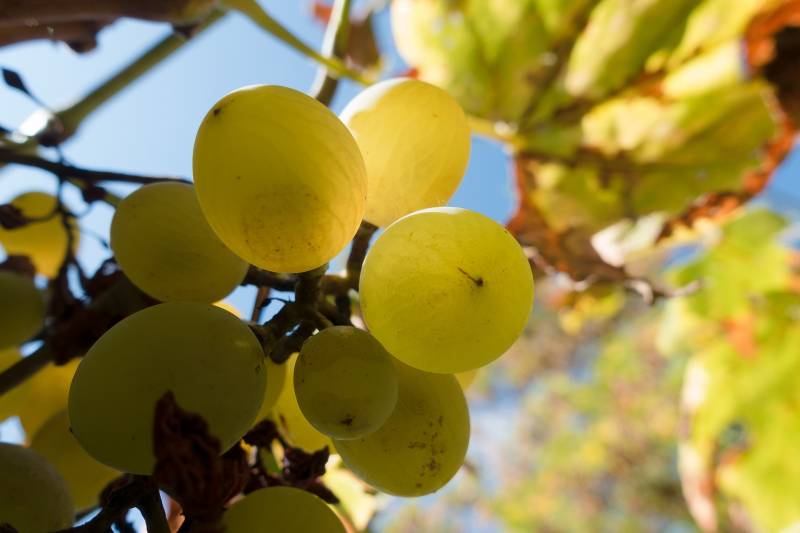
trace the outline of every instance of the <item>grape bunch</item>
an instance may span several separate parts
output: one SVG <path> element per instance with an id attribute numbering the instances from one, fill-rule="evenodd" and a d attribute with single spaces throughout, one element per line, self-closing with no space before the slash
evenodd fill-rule
<path id="1" fill-rule="evenodd" d="M 503 354 L 521 333 L 533 303 L 533 280 L 528 260 L 516 240 L 500 225 L 477 212 L 446 206 L 462 179 L 470 154 L 470 132 L 463 110 L 444 90 L 414 79 L 395 79 L 372 85 L 350 102 L 339 117 L 311 96 L 283 86 L 249 86 L 230 93 L 212 107 L 198 128 L 193 157 L 194 184 L 169 182 L 144 185 L 118 204 L 111 226 L 111 248 L 121 271 L 152 303 L 111 326 L 83 355 L 56 387 L 62 396 L 43 410 L 44 419 L 22 424 L 33 437 L 31 448 L 0 447 L 0 494 L 13 492 L 24 499 L 47 483 L 53 510 L 46 525 L 35 506 L 24 502 L 5 520 L 26 533 L 66 527 L 72 512 L 96 505 L 98 492 L 120 473 L 150 475 L 160 464 L 153 436 L 158 403 L 170 392 L 181 409 L 201 417 L 221 452 L 242 448 L 241 440 L 259 421 L 272 420 L 285 449 L 299 448 L 311 453 L 326 447 L 367 484 L 387 494 L 409 497 L 432 493 L 445 485 L 464 463 L 471 426 L 463 389 L 477 371 Z M 334 511 L 314 493 L 291 486 L 262 486 L 233 499 L 221 521 L 230 533 L 262 531 L 345 531 Z M 0 347 L 8 365 L 20 358 L 16 348 L 42 328 L 45 300 L 31 280 L 18 273 L 0 272 Z M 296 282 L 295 299 L 264 324 L 249 323 L 216 305 L 253 273 Z M 378 233 L 362 261 L 345 275 L 325 274 L 328 264 L 362 231 Z M 0 400 L 1 414 L 23 413 L 43 372 Z M 60 226 L 59 257 L 45 256 L 25 249 L 41 275 L 51 276 L 72 242 Z M 341 306 L 343 298 L 349 312 L 335 321 L 322 310 Z M 7 248 L 21 241 L 8 229 L 0 237 Z M 271 447 L 248 457 L 286 453 Z"/>

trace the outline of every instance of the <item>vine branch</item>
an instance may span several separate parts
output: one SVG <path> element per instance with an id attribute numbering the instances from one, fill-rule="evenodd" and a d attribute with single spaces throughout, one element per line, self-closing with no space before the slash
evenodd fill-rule
<path id="1" fill-rule="evenodd" d="M 76 179 L 87 183 L 116 182 L 139 184 L 143 185 L 168 181 L 177 181 L 185 183 L 191 183 L 188 179 L 177 177 L 151 177 L 111 171 L 86 169 L 67 164 L 48 160 L 38 156 L 25 154 L 5 148 L 0 148 L 0 163 L 13 164 L 32 167 L 47 171 L 63 179 Z"/>

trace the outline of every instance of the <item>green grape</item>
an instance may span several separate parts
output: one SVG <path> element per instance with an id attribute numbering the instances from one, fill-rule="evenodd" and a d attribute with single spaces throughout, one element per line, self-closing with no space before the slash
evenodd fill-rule
<path id="1" fill-rule="evenodd" d="M 430 372 L 457 373 L 484 366 L 503 354 L 521 333 L 530 313 L 533 296 L 533 280 L 528 260 L 516 240 L 501 226 L 483 215 L 465 209 L 451 208 L 435 208 L 417 212 L 400 219 L 379 236 L 366 257 L 360 279 L 361 307 L 365 321 L 371 332 L 394 357 L 416 368 Z"/>
<path id="2" fill-rule="evenodd" d="M 28 379 L 0 396 L 0 421 L 13 416 L 18 416 L 28 436 L 33 435 L 47 419 L 57 412 L 66 408 L 69 386 L 78 364 L 78 360 L 73 360 L 62 366 L 49 365 L 41 369 Z M 4 371 L 23 358 L 17 349 L 0 350 L 0 371 Z"/>
<path id="3" fill-rule="evenodd" d="M 69 392 L 69 417 L 74 435 L 83 448 L 98 461 L 122 471 L 140 474 L 150 473 L 154 464 L 152 435 L 155 404 L 166 392 L 171 391 L 182 409 L 201 415 L 208 423 L 211 434 L 220 440 L 223 450 L 227 450 L 251 427 L 263 399 L 266 379 L 263 350 L 250 329 L 229 312 L 210 305 L 188 302 L 170 302 L 142 310 L 116 324 L 98 340 L 80 362 Z"/>
<path id="4" fill-rule="evenodd" d="M 365 219 L 376 225 L 385 226 L 404 215 L 417 210 L 447 204 L 460 183 L 467 167 L 470 150 L 470 130 L 465 114 L 455 99 L 438 87 L 418 80 L 401 78 L 383 81 L 366 89 L 350 102 L 340 115 L 355 137 L 363 155 L 367 170 L 368 192 Z"/>
<path id="5" fill-rule="evenodd" d="M 38 272 L 49 278 L 55 277 L 65 257 L 69 240 L 61 219 L 56 210 L 57 201 L 54 196 L 41 192 L 27 192 L 14 199 L 11 204 L 20 210 L 25 217 L 36 220 L 21 227 L 13 229 L 0 229 L 0 242 L 8 255 L 21 255 L 29 257 Z M 77 250 L 80 234 L 75 223 L 71 221 L 73 252 Z"/>
<path id="6" fill-rule="evenodd" d="M 373 336 L 363 330 L 346 326 L 337 326 L 326 329 L 304 342 L 294 370 L 294 385 L 298 404 L 304 416 L 317 430 L 333 438 L 342 439 L 358 438 L 377 430 L 391 414 L 397 401 L 397 380 L 391 356 Z"/>
<path id="7" fill-rule="evenodd" d="M 8 523 L 21 533 L 47 533 L 71 527 L 74 517 L 74 508 L 65 482 L 48 462 L 36 452 L 21 446 L 0 442 L 0 524 Z"/>
<path id="8" fill-rule="evenodd" d="M 31 378 L 21 385 L 15 388 L 21 396 L 19 415 L 20 421 L 28 437 L 32 436 L 52 415 L 67 408 L 69 389 L 70 385 L 80 361 L 78 358 L 63 365 L 50 365 L 38 372 Z"/>
<path id="9" fill-rule="evenodd" d="M 89 509 L 97 505 L 100 492 L 114 479 L 121 473 L 98 462 L 88 455 L 78 443 L 70 430 L 67 410 L 54 414 L 37 432 L 31 442 L 31 448 L 50 462 L 64 480 L 77 510 L 81 511 Z"/>
<path id="10" fill-rule="evenodd" d="M 251 86 L 232 92 L 216 103 L 203 120 L 196 137 L 193 161 L 195 183 L 201 207 L 212 228 L 227 246 L 246 261 L 262 268 L 277 272 L 301 272 L 320 267 L 341 251 L 354 235 L 362 219 L 366 200 L 366 173 L 359 149 L 350 132 L 330 110 L 309 96 L 289 88 L 274 86 Z"/>
<path id="11" fill-rule="evenodd" d="M 240 284 L 246 273 L 248 265 L 228 249 L 216 236 L 203 216 L 193 187 L 187 184 L 165 182 L 142 187 L 124 199 L 117 207 L 111 226 L 111 247 L 121 268 L 131 281 L 150 296 L 162 301 L 194 301 L 209 303 L 224 297 Z"/>
<path id="12" fill-rule="evenodd" d="M 320 432 L 304 417 L 297 400 L 294 387 L 294 371 L 297 358 L 297 354 L 293 354 L 282 366 L 286 367 L 286 381 L 274 405 L 273 417 L 282 433 L 292 446 L 301 448 L 307 451 L 315 451 L 327 447 L 333 453 L 333 444 L 330 438 Z"/>
<path id="13" fill-rule="evenodd" d="M 357 475 L 378 490 L 398 496 L 418 496 L 434 492 L 446 484 L 463 464 L 468 445 L 470 429 L 468 408 L 461 387 L 452 375 L 422 372 L 396 361 L 399 390 L 396 407 L 387 422 L 375 432 L 356 440 L 334 440 L 336 449 L 347 466 Z"/>
<path id="14" fill-rule="evenodd" d="M 345 533 L 345 528 L 335 513 L 322 499 L 311 493 L 292 487 L 269 487 L 252 492 L 226 510 L 223 520 L 227 533 Z"/>
<path id="15" fill-rule="evenodd" d="M 456 378 L 463 390 L 467 390 L 474 382 L 477 376 L 480 369 L 476 369 L 478 368 L 468 371 L 455 374 Z"/>
<path id="16" fill-rule="evenodd" d="M 270 415 L 285 387 L 288 364 L 277 365 L 268 358 L 266 359 L 267 375 L 267 381 L 264 398 L 256 420 L 260 421 L 270 416 Z"/>
<path id="17" fill-rule="evenodd" d="M 45 315 L 45 308 L 44 299 L 32 280 L 18 273 L 7 271 L 0 271 L 0 348 L 6 348 L 16 346 L 26 341 L 31 337 L 42 327 Z"/>

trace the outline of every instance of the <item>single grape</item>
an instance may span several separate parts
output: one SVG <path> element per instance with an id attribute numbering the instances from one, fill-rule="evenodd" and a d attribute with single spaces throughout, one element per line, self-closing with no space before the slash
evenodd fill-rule
<path id="1" fill-rule="evenodd" d="M 252 492 L 230 507 L 224 515 L 223 521 L 227 533 L 345 533 L 345 528 L 337 516 L 323 500 L 311 493 L 292 487 L 269 487 Z"/>
<path id="2" fill-rule="evenodd" d="M 276 364 L 266 357 L 267 377 L 267 383 L 265 391 L 264 399 L 258 414 L 256 420 L 260 421 L 270 416 L 274 408 L 286 385 L 286 381 L 288 366 L 287 364 Z"/>
<path id="3" fill-rule="evenodd" d="M 15 272 L 0 270 L 0 348 L 14 347 L 28 340 L 42 327 L 45 315 L 45 304 L 42 295 L 31 279 Z"/>
<path id="4" fill-rule="evenodd" d="M 81 511 L 90 509 L 98 504 L 99 496 L 102 490 L 121 473 L 98 462 L 88 455 L 79 444 L 71 432 L 69 427 L 68 412 L 64 410 L 54 415 L 37 431 L 31 442 L 31 448 L 48 460 L 64 480 L 77 510 Z"/>
<path id="5" fill-rule="evenodd" d="M 153 423 L 156 403 L 166 392 L 171 391 L 182 409 L 201 415 L 208 423 L 211 434 L 220 440 L 223 451 L 231 447 L 252 425 L 263 399 L 266 379 L 263 350 L 250 329 L 230 313 L 214 306 L 190 302 L 170 302 L 142 310 L 116 324 L 98 340 L 81 361 L 72 383 L 69 396 L 69 417 L 73 432 L 81 446 L 98 461 L 122 471 L 140 474 L 151 473 L 153 465 Z"/>
<path id="6" fill-rule="evenodd" d="M 38 272 L 49 278 L 55 277 L 66 255 L 69 240 L 61 218 L 56 210 L 57 201 L 54 196 L 41 192 L 29 192 L 16 197 L 11 203 L 14 207 L 18 208 L 25 217 L 33 221 L 21 227 L 13 229 L 4 229 L 0 227 L 0 242 L 8 255 L 19 255 L 28 256 Z M 80 234 L 73 219 L 69 223 L 72 233 L 73 252 L 77 250 Z"/>
<path id="7" fill-rule="evenodd" d="M 457 380 L 464 391 L 466 391 L 474 382 L 477 377 L 478 373 L 480 369 L 474 369 L 468 371 L 455 374 Z"/>
<path id="8" fill-rule="evenodd" d="M 468 163 L 470 150 L 470 129 L 463 111 L 455 99 L 438 87 L 415 79 L 400 78 L 380 82 L 363 91 L 346 106 L 341 117 L 353 134 L 363 155 L 367 170 L 368 192 L 365 219 L 376 225 L 385 226 L 404 215 L 420 209 L 444 205 L 449 201 L 462 179 Z"/>
<path id="9" fill-rule="evenodd" d="M 70 527 L 74 518 L 74 508 L 65 482 L 48 462 L 36 452 L 15 444 L 0 443 L 0 524 L 8 523 L 21 533 L 49 533 Z"/>
<path id="10" fill-rule="evenodd" d="M 166 182 L 147 185 L 137 190 L 127 197 L 117 206 L 111 225 L 111 247 L 120 266 L 131 281 L 150 296 L 162 301 L 192 301 L 211 303 L 226 296 L 241 283 L 247 271 L 248 265 L 227 248 L 216 236 L 203 216 L 193 186 L 184 183 Z"/>
<path id="11" fill-rule="evenodd" d="M 377 430 L 391 414 L 397 401 L 397 380 L 391 356 L 372 335 L 354 327 L 337 326 L 328 328 L 313 336 L 304 343 L 294 369 L 294 385 L 298 404 L 304 416 L 317 430 L 333 438 L 348 439 L 363 436 Z"/>
<path id="12" fill-rule="evenodd" d="M 41 370 L 34 376 L 21 385 L 15 388 L 19 390 L 23 400 L 19 414 L 20 421 L 28 436 L 32 436 L 52 415 L 67 408 L 70 385 L 79 364 L 80 359 L 75 359 L 63 365 L 56 365 L 52 364 Z"/>
<path id="13" fill-rule="evenodd" d="M 336 449 L 347 466 L 357 475 L 378 490 L 398 496 L 418 496 L 434 492 L 446 484 L 463 464 L 468 445 L 470 431 L 469 414 L 462 389 L 452 375 L 428 373 L 414 369 L 397 361 L 396 366 L 399 388 L 397 404 L 389 419 L 375 432 L 355 440 L 334 440 Z"/>
<path id="14" fill-rule="evenodd" d="M 286 379 L 283 387 L 276 401 L 272 415 L 281 432 L 291 445 L 309 451 L 316 451 L 327 446 L 333 454 L 334 449 L 331 439 L 317 430 L 304 416 L 298 404 L 294 387 L 294 371 L 297 359 L 297 354 L 293 354 L 283 365 L 286 369 Z"/>
<path id="15" fill-rule="evenodd" d="M 516 240 L 501 226 L 487 217 L 468 210 L 455 208 L 435 208 L 417 212 L 398 220 L 379 236 L 366 256 L 360 278 L 361 309 L 368 328 L 393 356 L 416 368 L 430 372 L 457 373 L 484 366 L 503 354 L 521 333 L 530 313 L 533 296 L 533 280 L 528 260 Z"/>
<path id="16" fill-rule="evenodd" d="M 78 364 L 78 360 L 74 360 L 60 366 L 49 365 L 41 369 L 28 379 L 0 396 L 0 421 L 13 416 L 18 416 L 23 427 L 29 437 L 35 433 L 47 419 L 59 411 L 66 409 L 69 385 L 71 381 Z M 4 371 L 23 358 L 17 349 L 0 350 L 0 371 Z"/>
<path id="17" fill-rule="evenodd" d="M 201 207 L 212 228 L 227 246 L 246 261 L 262 268 L 277 272 L 303 272 L 319 267 L 339 253 L 355 234 L 363 216 L 366 196 L 366 174 L 362 157 L 350 132 L 330 110 L 309 96 L 289 88 L 273 86 L 251 86 L 232 92 L 216 103 L 203 120 L 195 141 L 193 163 L 195 183 Z"/>

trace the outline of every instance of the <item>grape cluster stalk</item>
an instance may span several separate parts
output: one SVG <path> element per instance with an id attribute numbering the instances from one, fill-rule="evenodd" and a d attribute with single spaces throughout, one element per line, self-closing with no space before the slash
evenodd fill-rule
<path id="1" fill-rule="evenodd" d="M 441 88 L 410 78 L 387 79 L 362 91 L 338 117 L 327 107 L 336 90 L 350 1 L 336 2 L 323 53 L 337 61 L 324 62 L 312 96 L 286 87 L 259 85 L 235 90 L 214 104 L 196 132 L 192 181 L 91 171 L 1 147 L 4 162 L 47 169 L 58 178 L 58 194 L 24 194 L 0 209 L 0 241 L 10 256 L 0 271 L 0 347 L 4 371 L 0 375 L 0 414 L 19 414 L 32 446 L 3 445 L 0 449 L 0 532 L 132 531 L 125 514 L 139 508 L 151 532 L 344 531 L 349 518 L 333 507 L 339 499 L 323 480 L 331 453 L 373 490 L 407 498 L 440 490 L 463 466 L 470 435 L 469 413 L 462 386 L 480 368 L 500 357 L 521 333 L 533 303 L 533 280 L 529 261 L 517 241 L 500 225 L 479 213 L 446 205 L 463 178 L 470 152 L 470 130 L 461 106 Z M 113 255 L 92 276 L 83 271 L 74 254 L 81 234 L 60 193 L 65 186 L 79 187 L 87 204 L 101 200 L 115 206 L 110 245 Z M 241 284 L 259 288 L 249 321 L 218 302 Z M 114 196 L 102 184 L 114 180 L 142 185 L 125 199 Z M 264 308 L 280 294 L 293 294 L 271 318 L 262 320 Z M 350 245 L 344 273 L 329 274 L 329 262 Z M 17 348 L 30 340 L 43 341 L 33 354 L 22 359 Z M 165 492 L 173 503 L 167 517 L 158 493 Z M 81 526 L 73 526 L 76 516 L 100 510 Z M 33 280 L 48 278 L 48 291 L 40 291 Z"/>

